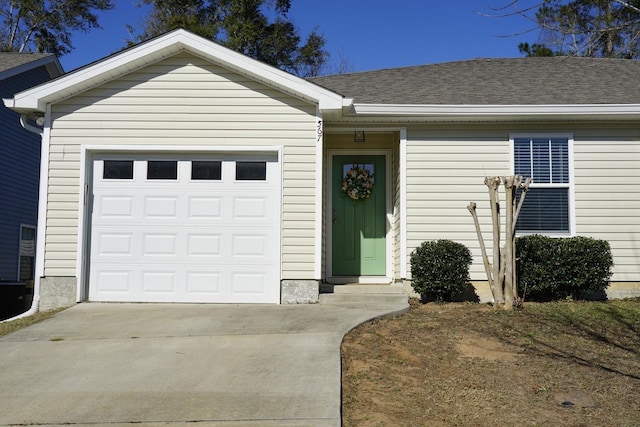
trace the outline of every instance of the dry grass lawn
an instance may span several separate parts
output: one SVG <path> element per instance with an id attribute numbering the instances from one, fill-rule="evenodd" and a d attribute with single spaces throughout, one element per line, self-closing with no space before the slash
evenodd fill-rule
<path id="1" fill-rule="evenodd" d="M 620 301 L 596 302 L 526 303 L 524 309 L 512 312 L 497 311 L 486 305 L 466 303 L 454 304 L 413 304 L 408 314 L 392 319 L 381 319 L 363 325 L 348 334 L 343 343 L 343 425 L 351 426 L 640 426 L 640 299 Z"/>
<path id="2" fill-rule="evenodd" d="M 50 310 L 51 311 L 38 312 L 30 316 L 10 321 L 0 322 L 0 336 L 6 335 L 17 330 L 45 320 L 57 313 L 65 309 L 60 307 L 60 309 Z"/>

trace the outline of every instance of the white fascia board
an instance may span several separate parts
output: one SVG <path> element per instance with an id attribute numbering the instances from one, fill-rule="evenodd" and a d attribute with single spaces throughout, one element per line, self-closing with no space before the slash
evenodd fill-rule
<path id="1" fill-rule="evenodd" d="M 493 117 L 526 116 L 553 116 L 640 116 L 640 104 L 586 104 L 564 105 L 420 105 L 398 104 L 354 104 L 353 109 L 357 115 L 403 116 L 424 117 L 445 117 L 465 119 Z"/>
<path id="2" fill-rule="evenodd" d="M 74 71 L 53 81 L 16 94 L 12 105 L 8 106 L 17 110 L 44 111 L 48 103 L 55 103 L 132 72 L 182 51 L 186 51 L 220 65 L 260 81 L 267 85 L 318 104 L 321 109 L 341 109 L 344 104 L 344 97 L 300 78 L 231 50 L 184 30 L 176 30 L 167 34 L 143 43 L 137 46 L 106 58 L 96 63 Z"/>

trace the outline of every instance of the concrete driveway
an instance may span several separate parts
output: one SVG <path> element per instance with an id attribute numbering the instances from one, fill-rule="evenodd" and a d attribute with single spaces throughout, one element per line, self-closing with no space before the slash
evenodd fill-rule
<path id="1" fill-rule="evenodd" d="M 112 425 L 136 423 L 147 425 L 178 425 L 195 422 L 199 425 L 340 426 L 340 344 L 344 334 L 357 325 L 372 318 L 403 312 L 407 304 L 380 303 L 376 304 L 255 305 L 144 304 L 90 304 L 77 305 L 43 322 L 0 338 L 0 425 L 28 424 L 60 425 Z"/>

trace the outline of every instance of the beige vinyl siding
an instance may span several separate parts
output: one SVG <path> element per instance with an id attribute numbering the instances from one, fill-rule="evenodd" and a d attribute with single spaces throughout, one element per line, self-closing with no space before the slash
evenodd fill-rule
<path id="1" fill-rule="evenodd" d="M 486 280 L 472 218 L 466 207 L 470 201 L 475 201 L 487 248 L 491 256 L 491 223 L 487 189 L 483 182 L 485 176 L 511 174 L 509 133 L 568 133 L 574 136 L 575 234 L 609 241 L 615 263 L 613 281 L 640 281 L 640 156 L 640 129 L 626 125 L 572 125 L 502 126 L 493 130 L 465 126 L 457 130 L 440 126 L 422 129 L 409 129 L 407 147 L 407 241 L 408 256 L 423 240 L 450 239 L 464 244 L 472 250 L 474 257 L 471 273 L 472 280 Z M 505 194 L 501 191 L 502 202 Z"/>
<path id="2" fill-rule="evenodd" d="M 283 146 L 283 224 L 282 245 L 283 279 L 312 279 L 314 268 L 314 222 L 316 107 L 312 105 L 188 54 L 174 56 L 52 106 L 52 118 L 49 190 L 46 239 L 45 276 L 77 276 L 76 267 L 81 145 L 148 145 L 150 149 L 161 145 L 218 146 Z"/>
<path id="3" fill-rule="evenodd" d="M 487 191 L 484 181 L 484 176 L 508 174 L 510 166 L 509 157 L 510 153 L 508 137 L 504 133 L 481 131 L 436 131 L 409 129 L 407 139 L 407 262 L 410 267 L 410 253 L 424 241 L 443 239 L 449 239 L 463 244 L 470 248 L 474 256 L 474 262 L 471 268 L 471 276 L 473 280 L 486 280 L 482 263 L 480 250 L 471 216 L 466 207 L 471 200 L 477 202 L 479 219 L 485 233 L 489 233 L 486 238 L 490 239 L 491 223 Z"/>
<path id="4" fill-rule="evenodd" d="M 576 234 L 609 241 L 614 259 L 614 281 L 640 281 L 640 132 L 637 127 L 608 128 L 576 131 L 574 146 L 575 199 L 576 211 Z"/>

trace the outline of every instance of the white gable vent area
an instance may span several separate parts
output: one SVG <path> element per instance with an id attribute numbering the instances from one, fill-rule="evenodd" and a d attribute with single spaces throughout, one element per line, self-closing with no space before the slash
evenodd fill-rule
<path id="1" fill-rule="evenodd" d="M 90 239 L 88 300 L 104 302 L 186 302 L 209 303 L 278 303 L 280 298 L 280 251 L 281 169 L 277 154 L 235 154 L 148 155 L 104 154 L 92 158 L 92 191 L 90 216 Z"/>

